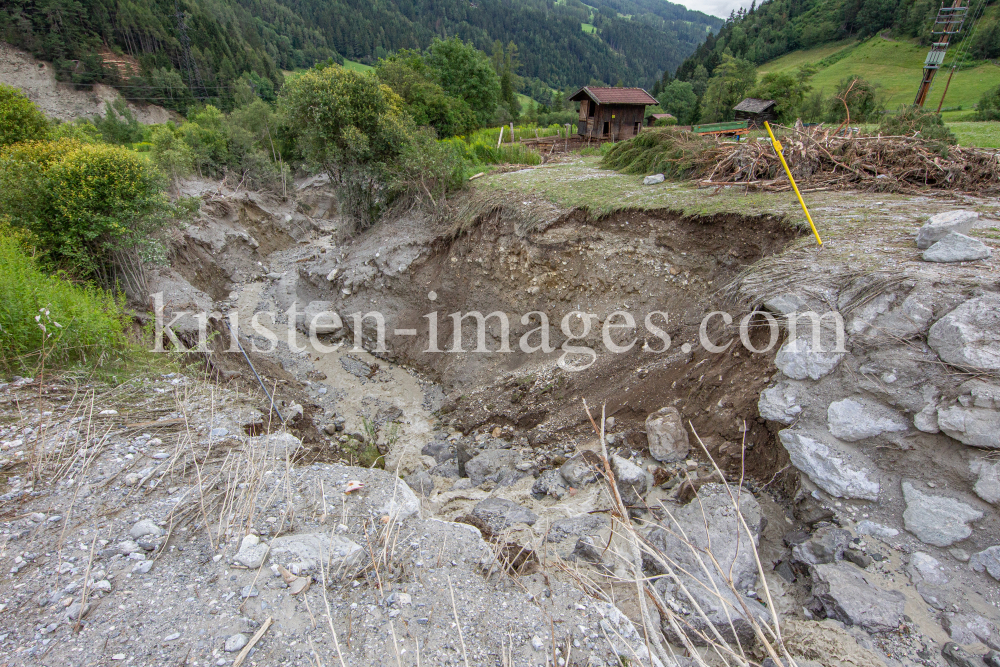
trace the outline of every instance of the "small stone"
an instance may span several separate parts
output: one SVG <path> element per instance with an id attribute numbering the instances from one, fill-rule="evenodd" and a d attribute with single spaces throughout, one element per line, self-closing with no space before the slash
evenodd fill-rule
<path id="1" fill-rule="evenodd" d="M 241 590 L 241 598 L 246 599 L 259 596 L 259 590 L 255 587 L 251 585 L 246 585 Z"/>
<path id="2" fill-rule="evenodd" d="M 583 451 L 570 458 L 560 467 L 559 471 L 570 487 L 578 489 L 597 481 L 602 470 L 601 458 L 592 451 Z"/>
<path id="3" fill-rule="evenodd" d="M 531 526 L 538 520 L 538 516 L 528 509 L 512 501 L 499 498 L 488 498 L 478 503 L 473 509 L 471 514 L 483 521 L 491 532 L 495 535 L 500 535 L 503 530 L 518 523 L 524 523 Z"/>
<path id="4" fill-rule="evenodd" d="M 148 574 L 153 566 L 153 561 L 143 561 L 136 564 L 132 569 L 132 573 L 139 574 Z"/>
<path id="5" fill-rule="evenodd" d="M 239 651 L 245 647 L 248 641 L 247 636 L 241 633 L 233 634 L 225 640 L 224 649 L 227 652 L 234 652 Z"/>
<path id="6" fill-rule="evenodd" d="M 651 185 L 658 184 L 664 182 L 665 178 L 664 174 L 660 173 L 660 174 L 651 175 L 647 176 L 643 179 L 643 185 Z"/>
<path id="7" fill-rule="evenodd" d="M 79 602 L 74 602 L 66 609 L 66 618 L 70 621 L 76 622 L 85 618 L 91 609 L 90 603 L 82 604 Z"/>
<path id="8" fill-rule="evenodd" d="M 115 550 L 120 554 L 126 556 L 140 551 L 141 547 L 133 540 L 125 540 L 115 545 Z"/>
<path id="9" fill-rule="evenodd" d="M 261 544 L 258 536 L 253 534 L 248 534 L 242 539 L 240 548 L 235 556 L 235 560 L 246 567 L 251 569 L 255 569 L 261 566 L 268 552 L 269 547 L 265 544 Z"/>
<path id="10" fill-rule="evenodd" d="M 174 641 L 180 638 L 181 634 L 180 632 L 174 632 L 164 637 L 163 641 L 166 642 Z"/>
<path id="11" fill-rule="evenodd" d="M 900 432 L 908 430 L 908 422 L 904 417 L 890 408 L 871 401 L 850 398 L 831 403 L 828 408 L 828 428 L 835 437 L 845 441 L 853 442 L 877 436 L 887 432 Z"/>
<path id="12" fill-rule="evenodd" d="M 645 425 L 650 454 L 656 460 L 666 463 L 678 462 L 686 458 L 690 450 L 689 436 L 683 422 L 683 417 L 676 408 L 667 406 L 647 416 Z"/>
<path id="13" fill-rule="evenodd" d="M 971 556 L 969 563 L 973 570 L 977 572 L 987 571 L 990 576 L 997 580 L 1000 580 L 1000 546 L 992 546 Z"/>
<path id="14" fill-rule="evenodd" d="M 908 570 L 911 580 L 914 584 L 922 580 L 928 584 L 937 585 L 942 585 L 948 583 L 948 578 L 944 573 L 941 564 L 938 560 L 926 553 L 922 552 L 914 552 L 910 557 L 908 566 Z"/>
<path id="15" fill-rule="evenodd" d="M 141 478 L 137 473 L 129 473 L 125 475 L 124 480 L 126 486 L 136 486 L 140 482 Z"/>
<path id="16" fill-rule="evenodd" d="M 228 429 L 221 427 L 217 427 L 210 430 L 210 437 L 215 438 L 221 438 L 227 436 L 229 433 Z"/>
<path id="17" fill-rule="evenodd" d="M 849 548 L 844 550 L 843 555 L 845 560 L 853 563 L 862 569 L 867 569 L 873 561 L 872 557 L 857 549 Z"/>
<path id="18" fill-rule="evenodd" d="M 531 638 L 531 644 L 534 650 L 541 652 L 544 648 L 544 644 L 541 638 L 536 635 Z"/>
<path id="19" fill-rule="evenodd" d="M 985 663 L 980 658 L 969 653 L 956 643 L 952 642 L 947 642 L 942 649 L 942 655 L 950 667 L 983 667 Z"/>
<path id="20" fill-rule="evenodd" d="M 859 534 L 873 536 L 885 541 L 898 535 L 899 531 L 893 528 L 889 527 L 867 520 L 863 520 L 857 524 L 856 529 Z"/>
<path id="21" fill-rule="evenodd" d="M 616 480 L 616 484 L 623 503 L 628 507 L 643 505 L 648 483 L 646 472 L 631 462 L 616 455 L 612 455 L 610 463 Z"/>
<path id="22" fill-rule="evenodd" d="M 157 537 L 162 536 L 164 533 L 163 529 L 158 526 L 151 520 L 147 519 L 144 519 L 139 521 L 130 529 L 129 534 L 133 540 L 137 540 L 142 537 L 150 535 Z"/>

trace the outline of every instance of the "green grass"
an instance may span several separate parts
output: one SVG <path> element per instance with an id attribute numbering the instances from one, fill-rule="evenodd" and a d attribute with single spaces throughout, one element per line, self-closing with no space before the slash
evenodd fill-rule
<path id="1" fill-rule="evenodd" d="M 816 63 L 844 49 L 854 48 L 846 57 L 819 71 L 812 79 L 813 90 L 821 90 L 826 97 L 832 94 L 841 80 L 852 75 L 860 75 L 881 86 L 889 110 L 903 104 L 912 104 L 922 76 L 923 63 L 929 48 L 907 41 L 892 41 L 877 36 L 855 46 L 851 43 L 828 44 L 814 49 L 793 52 L 760 66 L 760 72 L 793 72 L 806 63 Z M 967 110 L 972 109 L 984 92 L 1000 83 L 1000 66 L 988 63 L 973 68 L 956 71 L 948 91 L 945 107 L 961 106 Z M 928 96 L 929 104 L 936 108 L 941 96 L 947 76 L 947 69 L 941 69 Z M 945 64 L 950 65 L 953 53 L 949 52 Z M 957 112 L 963 116 L 967 116 L 968 112 Z"/>
<path id="2" fill-rule="evenodd" d="M 81 364 L 94 368 L 117 364 L 128 356 L 130 348 L 125 335 L 127 318 L 122 305 L 110 294 L 95 287 L 76 285 L 61 277 L 48 275 L 40 269 L 20 240 L 8 231 L 0 230 L 0 374 L 21 373 L 33 374 L 41 368 L 60 368 Z"/>
<path id="3" fill-rule="evenodd" d="M 983 148 L 1000 148 L 1000 122 L 995 121 L 989 122 L 982 122 L 967 121 L 963 122 L 948 122 L 948 126 L 955 135 L 960 146 L 967 146 Z"/>
<path id="4" fill-rule="evenodd" d="M 372 71 L 374 67 L 355 61 L 349 60 L 345 58 L 343 66 L 347 69 L 355 71 L 364 72 Z"/>
<path id="5" fill-rule="evenodd" d="M 596 33 L 596 28 L 593 24 L 587 23 L 581 23 L 581 30 L 586 33 L 591 34 Z"/>

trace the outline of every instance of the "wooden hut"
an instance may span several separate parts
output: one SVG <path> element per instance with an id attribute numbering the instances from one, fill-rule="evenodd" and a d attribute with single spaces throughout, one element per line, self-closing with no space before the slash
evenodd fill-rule
<path id="1" fill-rule="evenodd" d="M 578 125 L 578 135 L 582 138 L 599 140 L 608 139 L 615 141 L 632 137 L 640 132 L 644 118 L 646 106 L 658 104 L 657 100 L 644 90 L 639 88 L 584 87 L 571 97 L 571 101 L 580 101 L 580 107 Z"/>
<path id="2" fill-rule="evenodd" d="M 673 119 L 676 119 L 672 114 L 666 113 L 658 113 L 656 114 L 651 114 L 646 117 L 646 125 L 650 127 L 654 126 L 658 121 Z"/>
<path id="3" fill-rule="evenodd" d="M 763 128 L 765 121 L 772 122 L 776 121 L 775 104 L 775 100 L 764 100 L 753 98 L 746 98 L 734 108 L 736 120 L 747 120 L 750 128 Z"/>

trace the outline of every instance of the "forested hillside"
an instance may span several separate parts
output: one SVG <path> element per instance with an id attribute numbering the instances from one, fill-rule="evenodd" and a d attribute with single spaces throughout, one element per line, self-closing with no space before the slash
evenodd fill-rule
<path id="1" fill-rule="evenodd" d="M 398 49 L 425 49 L 433 39 L 457 36 L 490 53 L 496 42 L 516 44 L 524 90 L 573 86 L 597 81 L 610 84 L 651 85 L 664 71 L 673 70 L 723 21 L 661 0 L 592 0 L 593 5 L 574 0 L 415 0 L 152 0 L 11 0 L 0 6 L 0 38 L 55 64 L 61 79 L 84 84 L 103 82 L 118 86 L 130 99 L 147 99 L 181 111 L 194 101 L 212 101 L 228 107 L 240 78 L 268 100 L 282 81 L 281 71 L 310 66 L 318 61 L 350 59 L 372 63 Z"/>
<path id="2" fill-rule="evenodd" d="M 932 41 L 931 29 L 933 18 L 941 4 L 940 0 L 768 0 L 757 6 L 753 3 L 749 10 L 733 14 L 721 30 L 707 39 L 677 70 L 676 76 L 683 80 L 693 80 L 700 65 L 709 76 L 721 62 L 725 53 L 758 65 L 796 49 L 814 48 L 823 44 L 849 38 L 864 38 L 889 29 L 894 37 L 915 38 L 926 44 Z M 1000 26 L 988 9 L 997 0 L 973 0 L 962 34 L 957 39 L 967 39 L 970 59 L 990 59 L 1000 57 Z"/>

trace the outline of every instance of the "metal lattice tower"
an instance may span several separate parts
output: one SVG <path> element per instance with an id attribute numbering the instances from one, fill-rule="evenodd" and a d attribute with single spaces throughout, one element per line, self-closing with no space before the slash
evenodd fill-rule
<path id="1" fill-rule="evenodd" d="M 944 60 L 951 36 L 959 33 L 964 23 L 969 6 L 966 0 L 955 0 L 950 7 L 941 7 L 935 19 L 932 34 L 939 36 L 925 60 L 922 80 L 914 102 L 914 106 L 923 107 L 934 77 Z"/>

